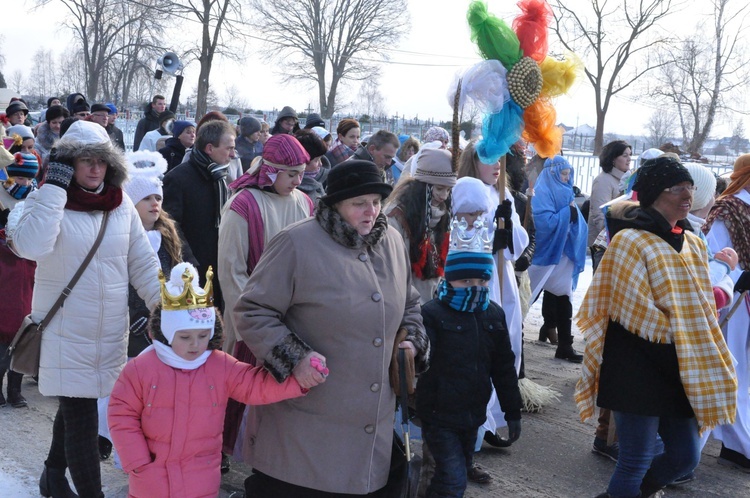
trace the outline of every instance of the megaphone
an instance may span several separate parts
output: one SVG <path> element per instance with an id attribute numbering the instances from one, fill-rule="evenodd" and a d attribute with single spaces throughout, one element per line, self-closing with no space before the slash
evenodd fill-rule
<path id="1" fill-rule="evenodd" d="M 168 52 L 158 58 L 157 63 L 163 68 L 164 72 L 174 75 L 181 71 L 184 67 L 179 58 L 174 52 Z"/>

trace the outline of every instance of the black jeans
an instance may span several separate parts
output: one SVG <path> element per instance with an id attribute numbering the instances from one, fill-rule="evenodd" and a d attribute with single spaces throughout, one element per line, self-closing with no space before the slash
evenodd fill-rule
<path id="1" fill-rule="evenodd" d="M 50 468 L 64 470 L 68 467 L 77 492 L 81 498 L 100 498 L 104 496 L 101 487 L 101 479 L 100 460 L 98 448 L 98 418 L 97 399 L 60 397 L 58 410 L 53 425 L 53 435 L 50 450 L 45 465 Z"/>

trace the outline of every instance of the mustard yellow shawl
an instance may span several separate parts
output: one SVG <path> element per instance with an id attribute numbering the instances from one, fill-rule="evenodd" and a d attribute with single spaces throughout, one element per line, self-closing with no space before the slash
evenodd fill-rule
<path id="1" fill-rule="evenodd" d="M 715 426 L 735 422 L 737 381 L 731 356 L 719 327 L 709 277 L 705 243 L 691 232 L 686 232 L 682 249 L 679 254 L 659 236 L 643 230 L 625 229 L 616 234 L 604 255 L 577 315 L 577 324 L 584 333 L 586 344 L 582 373 L 576 387 L 575 398 L 582 422 L 588 420 L 594 413 L 605 336 L 609 320 L 617 321 L 627 330 L 650 342 L 675 344 L 681 380 L 702 432 Z"/>

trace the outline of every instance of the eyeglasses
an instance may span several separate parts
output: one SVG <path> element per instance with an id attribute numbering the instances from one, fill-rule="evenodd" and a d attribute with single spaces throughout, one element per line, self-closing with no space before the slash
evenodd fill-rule
<path id="1" fill-rule="evenodd" d="M 689 185 L 687 186 L 675 186 L 668 188 L 666 188 L 662 191 L 667 192 L 675 195 L 679 195 L 685 191 L 689 191 L 690 193 L 694 193 L 697 189 L 697 187 L 693 185 Z"/>

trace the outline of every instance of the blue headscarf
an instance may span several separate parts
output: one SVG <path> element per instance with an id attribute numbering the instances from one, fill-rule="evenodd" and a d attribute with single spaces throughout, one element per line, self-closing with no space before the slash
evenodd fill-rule
<path id="1" fill-rule="evenodd" d="M 534 195 L 531 202 L 536 232 L 536 249 L 532 260 L 533 264 L 543 266 L 558 264 L 563 253 L 574 263 L 573 288 L 575 289 L 579 273 L 584 270 L 588 229 L 582 214 L 576 205 L 578 215 L 576 223 L 570 223 L 570 204 L 574 201 L 573 182 L 574 170 L 563 156 L 556 156 L 545 161 L 544 167 L 534 186 Z M 561 181 L 561 172 L 567 168 L 571 171 L 567 182 Z"/>

